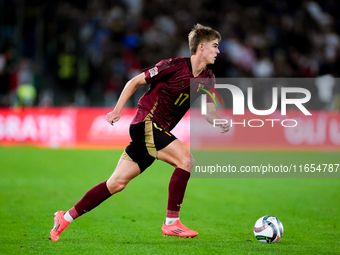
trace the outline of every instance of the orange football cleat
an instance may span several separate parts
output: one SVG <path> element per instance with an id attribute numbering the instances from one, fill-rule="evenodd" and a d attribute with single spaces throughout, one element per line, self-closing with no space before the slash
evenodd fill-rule
<path id="1" fill-rule="evenodd" d="M 187 238 L 188 237 L 194 237 L 198 235 L 198 232 L 191 230 L 182 224 L 178 218 L 172 225 L 165 225 L 165 223 L 163 223 L 162 230 L 163 235 L 175 236 Z"/>
<path id="2" fill-rule="evenodd" d="M 54 220 L 54 226 L 50 233 L 51 237 L 51 240 L 56 242 L 57 240 L 58 242 L 59 238 L 60 235 L 70 223 L 70 222 L 64 219 L 64 216 L 65 212 L 63 211 L 59 211 L 54 214 L 55 215 Z"/>

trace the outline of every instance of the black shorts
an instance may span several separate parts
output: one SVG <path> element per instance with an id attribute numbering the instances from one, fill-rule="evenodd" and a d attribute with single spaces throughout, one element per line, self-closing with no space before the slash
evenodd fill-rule
<path id="1" fill-rule="evenodd" d="M 157 157 L 157 151 L 158 151 L 164 148 L 172 142 L 177 139 L 174 135 L 164 129 L 164 128 L 153 121 L 146 121 L 131 125 L 129 130 L 132 141 L 130 143 L 126 148 L 122 156 L 122 158 L 134 161 L 138 164 L 141 171 L 142 172 L 152 164 Z"/>

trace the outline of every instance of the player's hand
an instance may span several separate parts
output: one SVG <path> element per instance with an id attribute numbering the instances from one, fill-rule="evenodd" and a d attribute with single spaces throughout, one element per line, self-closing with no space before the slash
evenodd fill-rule
<path id="1" fill-rule="evenodd" d="M 225 133 L 229 131 L 230 130 L 230 126 L 229 122 L 224 124 L 220 124 L 218 125 L 222 130 L 221 134 L 222 133 Z"/>
<path id="2" fill-rule="evenodd" d="M 121 114 L 120 113 L 116 113 L 113 109 L 113 111 L 108 113 L 106 117 L 106 121 L 111 125 L 113 126 L 115 122 L 117 122 L 120 118 Z"/>

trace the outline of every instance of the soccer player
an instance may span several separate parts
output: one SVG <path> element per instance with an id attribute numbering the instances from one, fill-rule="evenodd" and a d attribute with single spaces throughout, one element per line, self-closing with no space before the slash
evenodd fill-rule
<path id="1" fill-rule="evenodd" d="M 190 97 L 199 97 L 202 93 L 201 87 L 213 92 L 214 80 L 214 74 L 206 66 L 214 63 L 219 52 L 218 46 L 221 39 L 220 33 L 210 28 L 197 24 L 188 35 L 191 58 L 178 58 L 163 60 L 154 66 L 145 70 L 127 83 L 113 111 L 107 114 L 106 121 L 112 125 L 119 120 L 125 104 L 139 86 L 151 84 L 149 89 L 139 100 L 137 110 L 130 126 L 130 135 L 132 140 L 123 153 L 111 177 L 106 181 L 99 184 L 91 189 L 67 212 L 59 211 L 55 213 L 54 226 L 50 233 L 52 241 L 58 241 L 61 233 L 73 220 L 96 207 L 112 195 L 123 190 L 130 181 L 141 173 L 153 163 L 156 158 L 172 165 L 175 169 L 169 183 L 168 203 L 166 217 L 162 227 L 162 234 L 183 237 L 196 237 L 198 233 L 184 226 L 179 219 L 179 213 L 187 185 L 194 162 L 192 155 L 182 142 L 177 139 L 171 132 L 190 107 Z M 206 118 L 209 123 L 213 124 L 213 119 L 220 119 L 217 113 L 212 99 L 208 96 Z M 229 124 L 222 124 L 221 128 L 223 134 L 229 130 Z M 205 82 L 195 82 L 196 80 Z"/>

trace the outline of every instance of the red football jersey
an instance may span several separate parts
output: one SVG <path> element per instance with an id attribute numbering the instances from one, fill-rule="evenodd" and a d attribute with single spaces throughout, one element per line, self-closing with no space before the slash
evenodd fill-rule
<path id="1" fill-rule="evenodd" d="M 190 58 L 174 58 L 166 60 L 162 60 L 154 66 L 143 70 L 145 74 L 146 81 L 151 84 L 149 90 L 139 99 L 137 111 L 133 119 L 132 124 L 147 120 L 152 120 L 170 132 L 174 128 L 190 107 L 190 102 L 193 102 L 204 92 L 198 88 L 204 87 L 204 83 L 213 87 L 215 86 L 215 77 L 211 70 L 206 67 L 203 70 L 194 80 L 193 77 Z M 209 102 L 214 102 L 208 95 L 207 100 Z M 212 93 L 212 91 L 207 88 L 206 89 Z"/>

